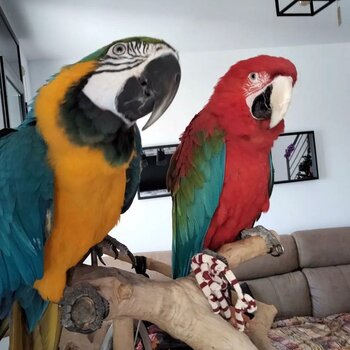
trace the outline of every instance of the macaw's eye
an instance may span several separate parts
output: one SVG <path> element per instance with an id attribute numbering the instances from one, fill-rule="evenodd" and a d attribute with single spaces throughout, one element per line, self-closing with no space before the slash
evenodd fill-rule
<path id="1" fill-rule="evenodd" d="M 256 81 L 258 77 L 258 73 L 254 72 L 253 72 L 249 74 L 248 77 L 251 82 L 255 82 Z"/>
<path id="2" fill-rule="evenodd" d="M 125 45 L 123 44 L 118 44 L 113 47 L 113 53 L 117 55 L 118 56 L 123 55 L 125 53 L 126 49 Z"/>

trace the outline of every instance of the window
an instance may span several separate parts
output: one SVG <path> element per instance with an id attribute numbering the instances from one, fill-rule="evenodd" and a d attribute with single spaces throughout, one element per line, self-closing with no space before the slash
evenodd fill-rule
<path id="1" fill-rule="evenodd" d="M 8 127 L 15 128 L 23 121 L 25 114 L 24 94 L 23 89 L 23 84 L 16 76 L 13 72 L 10 65 L 7 63 L 3 57 L 0 57 L 0 77 L 2 108 L 2 122 L 0 125 L 0 127 Z"/>
<path id="2" fill-rule="evenodd" d="M 20 53 L 17 39 L 8 22 L 1 8 L 0 9 L 0 130 L 5 127 L 10 127 L 15 128 L 23 121 L 25 114 L 25 110 L 24 93 L 21 70 Z"/>

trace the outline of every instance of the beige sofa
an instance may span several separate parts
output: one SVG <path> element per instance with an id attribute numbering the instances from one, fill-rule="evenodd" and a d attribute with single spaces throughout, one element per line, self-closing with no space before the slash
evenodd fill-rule
<path id="1" fill-rule="evenodd" d="M 279 259 L 269 256 L 259 257 L 240 266 L 233 271 L 240 281 L 246 281 L 254 297 L 262 302 L 275 305 L 278 311 L 273 329 L 268 333 L 274 348 L 281 349 L 350 349 L 350 227 L 299 231 L 289 235 L 282 235 L 281 240 L 285 248 L 285 252 Z"/>
<path id="2" fill-rule="evenodd" d="M 285 253 L 279 257 L 264 256 L 245 263 L 233 270 L 238 280 L 247 282 L 255 298 L 268 304 L 274 304 L 278 311 L 277 318 L 286 318 L 296 316 L 306 316 L 323 317 L 342 312 L 350 312 L 350 227 L 300 231 L 287 235 L 281 235 L 281 240 L 285 249 Z"/>

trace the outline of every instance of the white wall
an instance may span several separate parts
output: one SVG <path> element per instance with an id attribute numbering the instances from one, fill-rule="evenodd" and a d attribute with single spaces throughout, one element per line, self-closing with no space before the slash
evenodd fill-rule
<path id="1" fill-rule="evenodd" d="M 350 113 L 348 108 L 350 95 L 349 75 L 350 44 L 322 45 L 229 51 L 193 53 L 180 53 L 182 69 L 182 80 L 178 95 L 164 117 L 143 134 L 143 146 L 164 144 L 177 142 L 180 134 L 191 119 L 205 104 L 218 78 L 225 73 L 229 66 L 238 60 L 263 53 L 287 57 L 296 64 L 299 74 L 299 79 L 294 92 L 294 97 L 286 121 L 286 131 L 314 130 L 316 141 L 320 179 L 314 181 L 276 185 L 272 196 L 270 211 L 261 218 L 259 223 L 282 234 L 301 229 L 333 226 L 350 225 L 348 200 L 350 196 L 349 176 L 350 168 L 348 151 L 350 147 Z M 113 231 L 113 235 L 129 246 L 134 252 L 171 249 L 171 201 L 168 197 L 140 201 L 136 199 L 128 212 L 124 214 L 118 227 Z M 29 65 L 33 90 L 39 86 L 64 63 L 72 63 L 57 61 L 31 61 Z"/>

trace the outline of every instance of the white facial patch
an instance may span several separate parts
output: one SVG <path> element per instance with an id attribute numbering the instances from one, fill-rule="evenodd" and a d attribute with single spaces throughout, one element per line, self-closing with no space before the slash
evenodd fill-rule
<path id="1" fill-rule="evenodd" d="M 93 75 L 89 78 L 88 82 L 84 87 L 82 91 L 96 106 L 103 110 L 108 110 L 116 114 L 117 114 L 115 103 L 115 98 L 120 92 L 125 82 L 130 76 L 130 70 L 125 71 L 116 73 L 110 72 L 105 72 Z"/>
<path id="2" fill-rule="evenodd" d="M 130 54 L 133 49 L 130 52 L 126 51 L 125 54 L 117 55 L 113 52 L 113 47 L 109 49 L 105 59 L 102 61 L 101 66 L 96 69 L 96 73 L 91 76 L 82 91 L 96 106 L 103 110 L 108 110 L 115 114 L 122 119 L 126 119 L 118 113 L 117 98 L 129 78 L 133 76 L 138 78 L 142 73 L 149 62 L 160 56 L 168 54 L 178 55 L 166 45 L 160 43 L 158 44 L 146 44 L 134 47 L 134 54 Z M 133 45 L 134 43 L 129 43 Z"/>
<path id="3" fill-rule="evenodd" d="M 258 91 L 262 92 L 266 86 L 266 85 L 270 80 L 270 76 L 268 73 L 264 72 L 259 72 L 261 73 L 255 73 L 256 77 L 255 80 L 249 80 L 247 84 L 244 87 L 244 93 L 246 97 L 248 97 L 253 94 L 256 96 L 259 95 Z"/>

